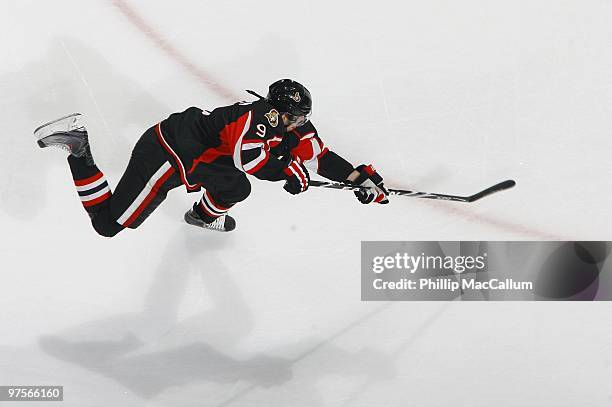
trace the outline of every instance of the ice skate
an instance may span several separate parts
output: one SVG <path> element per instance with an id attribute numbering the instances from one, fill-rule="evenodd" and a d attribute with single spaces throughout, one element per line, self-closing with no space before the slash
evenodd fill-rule
<path id="1" fill-rule="evenodd" d="M 67 151 L 72 155 L 76 157 L 86 157 L 93 162 L 89 147 L 88 134 L 84 125 L 79 122 L 82 116 L 80 113 L 75 113 L 42 125 L 34 131 L 34 136 L 38 139 L 37 143 L 41 148 L 52 147 L 50 146 L 61 148 Z"/>
<path id="2" fill-rule="evenodd" d="M 193 208 L 186 212 L 184 218 L 188 224 L 212 230 L 223 232 L 228 232 L 234 230 L 236 226 L 236 222 L 234 218 L 226 214 L 219 217 L 212 222 L 207 224 L 204 220 L 199 217 Z"/>

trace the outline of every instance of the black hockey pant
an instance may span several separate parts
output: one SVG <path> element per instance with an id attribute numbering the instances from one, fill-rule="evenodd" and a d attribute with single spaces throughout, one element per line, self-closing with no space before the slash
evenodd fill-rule
<path id="1" fill-rule="evenodd" d="M 169 191 L 182 185 L 178 174 L 169 162 L 165 153 L 158 141 L 154 128 L 150 128 L 141 137 L 134 147 L 130 161 L 114 192 L 112 192 L 103 174 L 96 166 L 88 165 L 86 159 L 69 156 L 68 160 L 78 194 L 91 219 L 94 228 L 98 234 L 108 237 L 114 236 L 125 228 L 136 229 L 164 201 Z M 250 184 L 244 173 L 236 171 L 220 171 L 211 166 L 204 169 L 202 179 L 198 180 L 205 190 L 200 201 L 194 205 L 195 212 L 206 221 L 210 222 L 224 214 L 235 204 L 247 198 L 251 190 Z"/>

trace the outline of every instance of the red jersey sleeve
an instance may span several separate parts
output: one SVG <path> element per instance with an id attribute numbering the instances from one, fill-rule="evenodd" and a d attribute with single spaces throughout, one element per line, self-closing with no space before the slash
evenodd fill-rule
<path id="1" fill-rule="evenodd" d="M 314 126 L 310 122 L 292 132 L 299 140 L 298 145 L 291 150 L 291 155 L 300 159 L 308 169 L 316 172 L 320 175 L 331 180 L 338 181 L 345 181 L 349 174 L 353 171 L 354 167 L 346 160 L 327 148 L 319 136 Z"/>

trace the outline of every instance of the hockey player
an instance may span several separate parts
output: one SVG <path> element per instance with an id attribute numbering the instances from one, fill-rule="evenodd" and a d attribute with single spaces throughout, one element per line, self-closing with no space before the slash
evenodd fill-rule
<path id="1" fill-rule="evenodd" d="M 268 181 L 284 181 L 284 189 L 292 194 L 300 194 L 308 189 L 310 178 L 307 166 L 329 180 L 349 182 L 366 188 L 354 193 L 361 203 L 388 203 L 387 193 L 381 176 L 368 164 L 355 167 L 343 158 L 325 147 L 315 128 L 310 121 L 312 102 L 310 93 L 304 86 L 292 80 L 282 79 L 270 85 L 268 95 L 264 98 L 251 91 L 259 100 L 249 103 L 244 102 L 217 108 L 210 112 L 193 107 L 179 113 L 175 113 L 146 131 L 135 145 L 128 166 L 113 193 L 103 175 L 95 163 L 90 149 L 87 130 L 79 122 L 79 114 L 74 114 L 39 127 L 35 132 L 40 147 L 57 146 L 65 149 L 70 153 L 68 161 L 78 194 L 91 219 L 94 228 L 101 236 L 112 237 L 126 228 L 137 228 L 164 200 L 169 190 L 183 185 L 189 192 L 203 191 L 203 195 L 184 216 L 185 221 L 192 225 L 219 231 L 232 231 L 237 223 L 227 212 L 236 204 L 249 197 L 251 186 L 246 174 Z"/>

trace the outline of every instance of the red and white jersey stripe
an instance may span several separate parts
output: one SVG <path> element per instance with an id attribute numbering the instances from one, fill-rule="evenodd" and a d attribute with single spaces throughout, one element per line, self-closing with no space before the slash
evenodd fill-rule
<path id="1" fill-rule="evenodd" d="M 286 175 L 293 174 L 300 182 L 302 191 L 306 190 L 308 186 L 308 177 L 298 162 L 294 160 L 289 165 L 285 171 Z"/>
<path id="2" fill-rule="evenodd" d="M 201 184 L 193 184 L 188 181 L 187 174 L 185 167 L 182 161 L 179 156 L 169 144 L 165 138 L 161 127 L 161 123 L 158 123 L 155 127 L 155 131 L 162 146 L 173 158 L 176 163 L 178 168 L 179 174 L 183 183 L 186 187 L 188 191 L 195 191 L 200 190 Z"/>
<path id="3" fill-rule="evenodd" d="M 170 177 L 174 173 L 174 169 L 169 162 L 165 161 L 162 165 L 147 182 L 142 190 L 137 197 L 121 216 L 117 220 L 117 222 L 125 227 L 129 227 L 136 219 L 153 199 L 157 194 L 159 189 Z"/>
<path id="4" fill-rule="evenodd" d="M 319 169 L 319 159 L 328 151 L 321 140 L 313 130 L 313 132 L 309 132 L 303 135 L 296 131 L 293 133 L 299 137 L 299 144 L 291 150 L 292 157 L 300 159 L 303 164 L 310 170 L 317 173 Z"/>
<path id="5" fill-rule="evenodd" d="M 107 200 L 111 195 L 111 190 L 102 172 L 98 171 L 95 175 L 84 179 L 74 181 L 80 199 L 83 205 L 87 208 L 101 203 Z"/>

